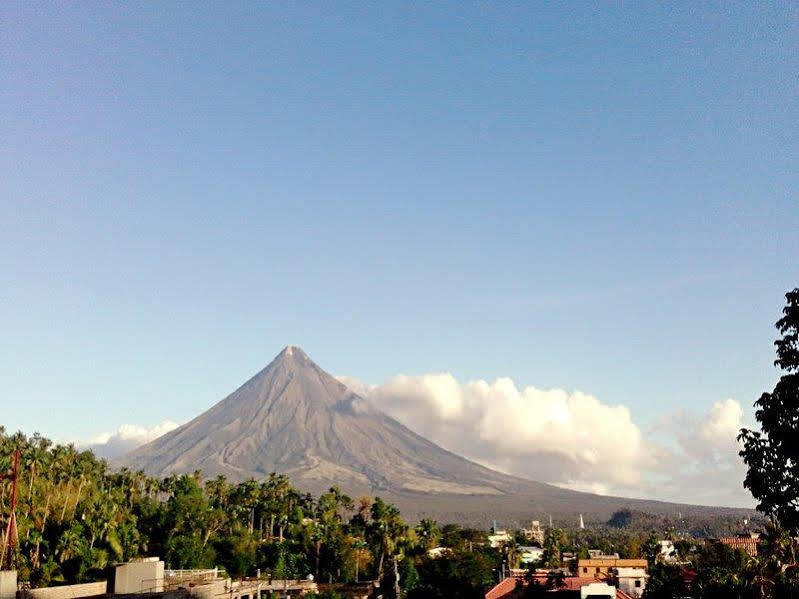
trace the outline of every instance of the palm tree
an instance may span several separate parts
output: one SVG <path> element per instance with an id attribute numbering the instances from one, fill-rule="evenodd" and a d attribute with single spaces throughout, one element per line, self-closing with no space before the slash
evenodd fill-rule
<path id="1" fill-rule="evenodd" d="M 367 547 L 367 542 L 361 537 L 353 539 L 352 543 L 355 553 L 355 582 L 359 582 L 359 571 L 361 560 Z"/>
<path id="2" fill-rule="evenodd" d="M 419 540 L 420 546 L 426 551 L 431 549 L 437 546 L 440 535 L 440 530 L 436 521 L 428 518 L 423 518 L 415 528 L 415 531 Z"/>
<path id="3" fill-rule="evenodd" d="M 399 510 L 391 504 L 386 503 L 378 497 L 371 506 L 371 521 L 369 527 L 370 535 L 378 549 L 379 558 L 378 567 L 378 575 L 382 579 L 384 572 L 384 565 L 385 559 L 394 549 L 397 541 L 407 528 L 400 516 Z"/>
<path id="4" fill-rule="evenodd" d="M 56 549 L 56 554 L 58 557 L 58 561 L 62 564 L 68 560 L 81 554 L 85 548 L 85 541 L 80 526 L 76 523 L 64 531 L 59 538 Z"/>

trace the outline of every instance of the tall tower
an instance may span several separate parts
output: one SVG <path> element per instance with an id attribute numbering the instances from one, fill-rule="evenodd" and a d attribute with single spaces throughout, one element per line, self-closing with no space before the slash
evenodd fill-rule
<path id="1" fill-rule="evenodd" d="M 582 513 L 581 513 L 579 517 L 579 527 L 580 529 L 584 529 L 585 528 L 584 521 Z"/>

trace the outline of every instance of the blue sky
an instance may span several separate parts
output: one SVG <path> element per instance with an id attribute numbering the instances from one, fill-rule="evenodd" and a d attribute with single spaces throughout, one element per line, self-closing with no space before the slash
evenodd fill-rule
<path id="1" fill-rule="evenodd" d="M 123 423 L 150 425 L 165 419 L 183 421 L 222 398 L 288 344 L 300 345 L 327 370 L 377 384 L 398 373 L 450 372 L 459 380 L 510 376 L 520 385 L 585 391 L 612 405 L 625 404 L 646 431 L 668 410 L 704 411 L 715 402 L 733 397 L 747 408 L 775 379 L 772 342 L 785 291 L 799 284 L 799 125 L 799 13 L 795 3 L 735 4 L 533 5 L 529 3 L 339 3 L 139 4 L 6 2 L 0 5 L 0 384 L 5 426 L 80 440 Z"/>

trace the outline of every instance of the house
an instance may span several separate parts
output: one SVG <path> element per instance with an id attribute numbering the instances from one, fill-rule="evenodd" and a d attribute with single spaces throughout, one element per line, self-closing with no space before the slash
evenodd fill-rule
<path id="1" fill-rule="evenodd" d="M 615 570 L 615 578 L 618 588 L 634 598 L 638 598 L 643 595 L 648 576 L 645 568 L 629 567 L 617 567 Z"/>
<path id="2" fill-rule="evenodd" d="M 600 558 L 596 559 L 582 559 L 578 561 L 578 576 L 591 576 L 600 580 L 606 580 L 614 577 L 617 568 L 623 568 L 636 569 L 646 574 L 648 563 L 646 559 L 629 559 L 607 558 Z"/>
<path id="3" fill-rule="evenodd" d="M 493 587 L 484 595 L 485 599 L 510 599 L 516 592 L 518 579 L 513 577 L 508 577 Z"/>

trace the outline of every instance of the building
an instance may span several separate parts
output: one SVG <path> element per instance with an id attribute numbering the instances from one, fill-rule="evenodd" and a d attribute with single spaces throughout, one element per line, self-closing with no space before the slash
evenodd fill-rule
<path id="1" fill-rule="evenodd" d="M 634 599 L 634 597 L 610 584 L 604 583 L 588 577 L 571 577 L 562 578 L 562 586 L 551 590 L 546 593 L 551 594 L 554 599 Z M 508 577 L 488 591 L 485 595 L 485 599 L 518 599 L 523 596 L 524 588 L 530 581 L 526 578 L 518 578 Z M 544 572 L 534 576 L 542 584 L 546 584 L 548 574 Z"/>
<path id="2" fill-rule="evenodd" d="M 15 599 L 16 597 L 18 585 L 17 574 L 17 570 L 0 570 L 0 599 Z"/>
<path id="3" fill-rule="evenodd" d="M 614 577 L 618 568 L 623 568 L 641 570 L 645 576 L 648 565 L 647 559 L 629 559 L 607 558 L 599 558 L 597 559 L 582 559 L 578 561 L 578 576 L 590 576 L 600 580 L 606 580 Z"/>
<path id="4" fill-rule="evenodd" d="M 619 559 L 619 553 L 609 554 L 603 554 L 600 549 L 589 549 L 587 550 L 590 559 Z"/>
<path id="5" fill-rule="evenodd" d="M 16 579 L 16 571 L 2 572 L 0 579 L 0 596 L 4 599 L 106 599 L 139 599 L 144 595 L 149 599 L 266 599 L 277 594 L 281 597 L 299 597 L 316 594 L 319 586 L 312 580 L 279 580 L 258 578 L 238 580 L 220 577 L 218 570 L 165 570 L 163 561 L 156 558 L 143 558 L 116 566 L 113 580 L 21 590 L 17 592 L 16 585 L 12 589 L 9 583 Z M 364 583 L 352 588 L 349 597 L 362 598 L 376 588 L 375 583 Z"/>
<path id="6" fill-rule="evenodd" d="M 498 529 L 494 529 L 493 533 L 488 535 L 488 541 L 491 548 L 496 548 L 504 544 L 512 541 L 512 537 L 506 530 Z"/>
<path id="7" fill-rule="evenodd" d="M 521 531 L 522 536 L 529 541 L 542 547 L 544 543 L 544 531 L 538 520 L 532 520 L 530 529 L 522 528 Z"/>
<path id="8" fill-rule="evenodd" d="M 617 567 L 615 571 L 615 578 L 618 588 L 634 598 L 638 598 L 643 595 L 646 585 L 648 575 L 646 569 L 630 567 Z"/>
<path id="9" fill-rule="evenodd" d="M 580 599 L 616 599 L 616 587 L 603 583 L 597 582 L 593 582 L 580 587 Z"/>
<path id="10" fill-rule="evenodd" d="M 520 546 L 518 549 L 520 557 L 520 562 L 522 566 L 528 566 L 541 560 L 544 552 L 543 548 L 532 546 Z"/>
<path id="11" fill-rule="evenodd" d="M 165 572 L 164 563 L 158 557 L 135 559 L 127 563 L 117 565 L 115 569 L 114 586 L 114 594 L 156 593 L 164 591 Z"/>

